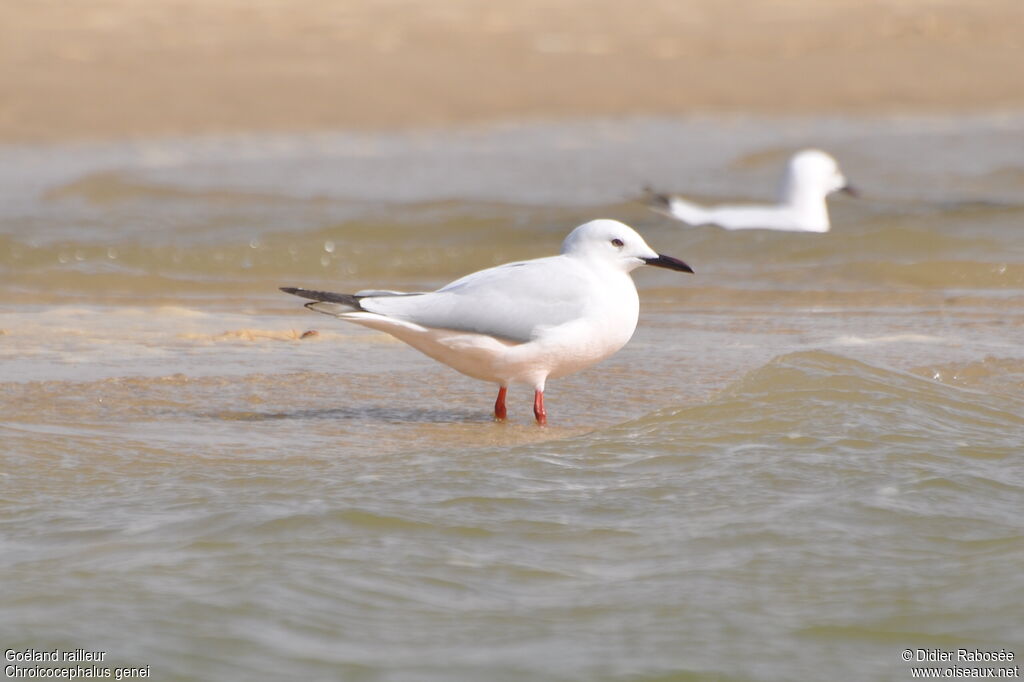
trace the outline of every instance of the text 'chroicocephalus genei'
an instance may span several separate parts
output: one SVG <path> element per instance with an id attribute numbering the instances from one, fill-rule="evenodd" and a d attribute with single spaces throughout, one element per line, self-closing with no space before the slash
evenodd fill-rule
<path id="1" fill-rule="evenodd" d="M 717 225 L 728 230 L 757 229 L 824 233 L 829 231 L 830 223 L 826 197 L 836 191 L 844 191 L 856 197 L 857 193 L 847 181 L 834 158 L 825 152 L 813 148 L 797 152 L 789 161 L 778 201 L 776 205 L 725 205 L 705 207 L 677 196 L 648 192 L 648 202 L 652 209 L 691 225 Z"/>
<path id="2" fill-rule="evenodd" d="M 412 293 L 379 290 L 342 294 L 287 287 L 282 291 L 313 300 L 307 308 L 393 335 L 414 348 L 468 376 L 500 385 L 494 411 L 497 420 L 506 419 L 506 394 L 510 382 L 530 384 L 534 390 L 534 413 L 538 425 L 547 423 L 543 397 L 546 380 L 573 373 L 609 357 L 625 345 L 634 333 L 639 313 L 639 299 L 630 271 L 644 264 L 685 272 L 694 272 L 684 261 L 654 252 L 632 228 L 616 220 L 593 220 L 574 229 L 563 242 L 561 255 L 505 264 L 466 275 L 434 292 Z"/>

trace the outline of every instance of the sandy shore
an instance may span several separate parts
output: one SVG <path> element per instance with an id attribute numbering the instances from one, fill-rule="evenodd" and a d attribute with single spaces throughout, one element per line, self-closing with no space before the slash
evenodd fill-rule
<path id="1" fill-rule="evenodd" d="M 640 5 L 609 0 L 520 0 L 514 4 L 471 0 L 393 0 L 389 2 L 308 0 L 102 0 L 74 3 L 56 0 L 0 4 L 0 141 L 34 141 L 239 131 L 390 128 L 543 117 L 740 112 L 792 114 L 827 113 L 959 112 L 1024 109 L 1020 77 L 1024 56 L 1024 4 L 1019 0 L 654 0 Z"/>

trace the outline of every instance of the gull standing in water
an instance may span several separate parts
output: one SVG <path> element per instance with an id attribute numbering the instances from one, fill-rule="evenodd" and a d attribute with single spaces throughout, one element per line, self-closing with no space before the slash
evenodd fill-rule
<path id="1" fill-rule="evenodd" d="M 547 424 L 543 395 L 546 380 L 579 371 L 612 355 L 630 340 L 638 321 L 639 299 L 630 271 L 645 264 L 691 273 L 691 268 L 681 260 L 654 252 L 632 228 L 616 220 L 593 220 L 574 229 L 563 242 L 561 255 L 507 264 L 469 274 L 433 292 L 412 293 L 378 290 L 344 294 L 287 287 L 281 291 L 312 300 L 306 308 L 387 333 L 465 375 L 500 385 L 493 413 L 498 420 L 506 419 L 506 396 L 509 383 L 526 383 L 534 389 L 534 413 L 538 425 Z"/>
<path id="2" fill-rule="evenodd" d="M 830 224 L 826 197 L 836 191 L 844 191 L 853 196 L 859 195 L 845 178 L 833 156 L 816 149 L 807 149 L 797 153 L 789 160 L 778 203 L 774 205 L 725 205 L 705 207 L 677 196 L 648 192 L 648 204 L 652 209 L 691 225 L 717 225 L 728 230 L 755 229 L 822 233 L 830 231 Z"/>

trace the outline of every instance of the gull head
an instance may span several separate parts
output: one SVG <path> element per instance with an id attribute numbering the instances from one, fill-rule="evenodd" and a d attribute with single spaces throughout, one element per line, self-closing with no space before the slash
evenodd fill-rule
<path id="1" fill-rule="evenodd" d="M 564 240 L 561 253 L 567 256 L 583 259 L 597 266 L 607 267 L 625 272 L 629 272 L 642 265 L 651 265 L 679 271 L 693 273 L 692 269 L 681 260 L 655 252 L 636 231 L 627 225 L 618 221 L 609 219 L 597 219 L 581 225 L 573 230 Z"/>
<path id="2" fill-rule="evenodd" d="M 813 193 L 823 197 L 836 191 L 844 191 L 856 197 L 856 192 L 840 170 L 837 161 L 830 155 L 818 149 L 807 149 L 797 153 L 790 159 L 787 171 L 785 194 L 790 197 L 805 192 Z"/>

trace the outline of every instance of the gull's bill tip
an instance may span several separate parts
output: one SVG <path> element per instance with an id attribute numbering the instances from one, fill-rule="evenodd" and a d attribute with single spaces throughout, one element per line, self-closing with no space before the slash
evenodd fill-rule
<path id="1" fill-rule="evenodd" d="M 861 193 L 859 189 L 855 186 L 851 184 L 847 184 L 841 187 L 839 191 L 847 194 L 852 197 L 857 198 L 861 198 Z"/>
<path id="2" fill-rule="evenodd" d="M 681 260 L 668 255 L 658 254 L 656 258 L 643 258 L 645 264 L 693 274 L 694 272 L 691 267 Z"/>

